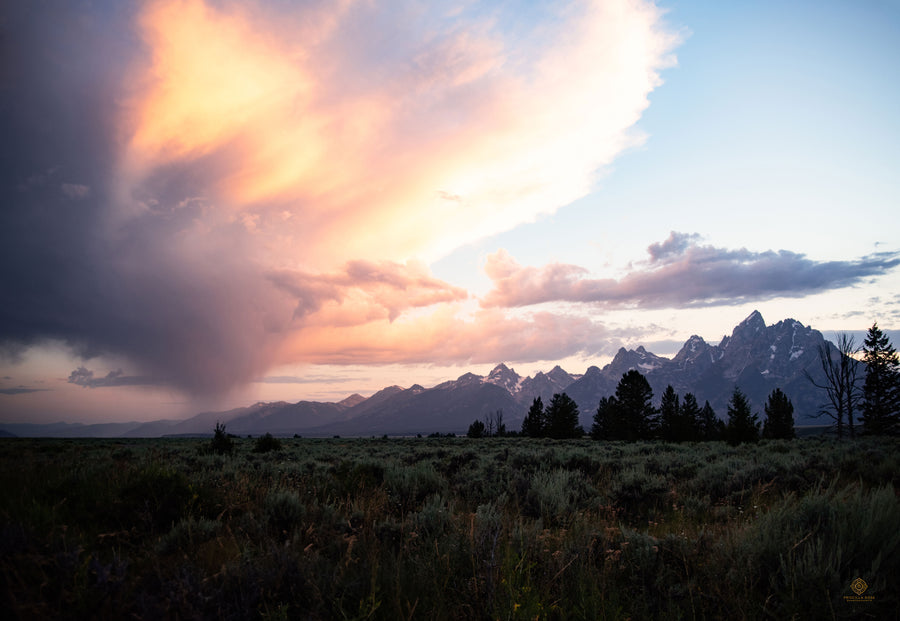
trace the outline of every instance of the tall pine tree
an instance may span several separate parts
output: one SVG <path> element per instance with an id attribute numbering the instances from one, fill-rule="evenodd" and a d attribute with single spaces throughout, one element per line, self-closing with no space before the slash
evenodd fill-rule
<path id="1" fill-rule="evenodd" d="M 537 396 L 534 400 L 522 424 L 522 435 L 530 437 L 543 437 L 545 433 L 546 422 L 545 421 L 544 408 L 541 397 Z"/>
<path id="2" fill-rule="evenodd" d="M 594 415 L 590 434 L 593 440 L 613 440 L 620 439 L 620 432 L 617 421 L 619 420 L 618 404 L 614 396 L 601 398 L 597 409 Z"/>
<path id="3" fill-rule="evenodd" d="M 723 439 L 725 428 L 724 422 L 720 420 L 707 400 L 702 408 L 698 417 L 698 438 L 702 441 L 713 441 Z"/>
<path id="4" fill-rule="evenodd" d="M 660 435 L 663 440 L 673 442 L 681 440 L 680 435 L 681 424 L 680 423 L 681 411 L 680 398 L 671 385 L 668 385 L 662 395 L 659 411 L 659 429 Z"/>
<path id="5" fill-rule="evenodd" d="M 685 393 L 681 406 L 680 418 L 684 435 L 682 439 L 689 441 L 695 441 L 701 439 L 699 436 L 699 431 L 701 411 L 694 393 Z"/>
<path id="6" fill-rule="evenodd" d="M 864 434 L 895 435 L 900 431 L 900 362 L 896 351 L 885 334 L 878 328 L 877 323 L 873 323 L 864 342 L 863 357 L 866 367 L 863 391 L 862 422 Z"/>
<path id="7" fill-rule="evenodd" d="M 633 441 L 650 439 L 655 435 L 657 424 L 657 412 L 651 402 L 653 394 L 650 386 L 645 377 L 636 370 L 632 369 L 625 373 L 617 386 L 615 396 L 619 416 L 616 424 L 618 439 Z"/>
<path id="8" fill-rule="evenodd" d="M 795 439 L 794 421 L 793 414 L 794 408 L 789 398 L 777 387 L 769 396 L 765 408 L 766 418 L 763 425 L 762 437 L 770 439 Z"/>
<path id="9" fill-rule="evenodd" d="M 728 420 L 726 430 L 726 438 L 729 444 L 735 445 L 746 442 L 758 442 L 760 425 L 757 414 L 752 413 L 749 402 L 741 390 L 736 387 L 728 406 Z"/>
<path id="10" fill-rule="evenodd" d="M 581 437 L 584 433 L 579 424 L 579 412 L 577 404 L 565 393 L 553 394 L 552 399 L 545 412 L 546 420 L 546 435 L 551 438 L 560 439 Z"/>

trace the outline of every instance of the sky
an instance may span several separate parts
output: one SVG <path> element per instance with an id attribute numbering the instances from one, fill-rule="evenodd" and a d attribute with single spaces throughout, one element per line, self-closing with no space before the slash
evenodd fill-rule
<path id="1" fill-rule="evenodd" d="M 178 418 L 265 401 L 334 400 L 392 385 L 430 385 L 503 362 L 525 375 L 560 364 L 572 374 L 607 362 L 624 345 L 671 356 L 694 333 L 714 343 L 757 308 L 769 324 L 792 317 L 825 333 L 865 330 L 875 322 L 891 335 L 900 323 L 900 2 L 743 1 L 450 2 L 165 0 L 129 3 L 49 1 L 5 4 L 0 10 L 0 358 L 0 422 L 106 422 Z"/>

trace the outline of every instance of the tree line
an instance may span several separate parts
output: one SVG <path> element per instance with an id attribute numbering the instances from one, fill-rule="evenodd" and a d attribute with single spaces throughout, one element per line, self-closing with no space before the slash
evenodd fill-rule
<path id="1" fill-rule="evenodd" d="M 659 408 L 652 406 L 653 392 L 646 378 L 634 368 L 623 374 L 613 395 L 601 398 L 589 434 L 595 440 L 660 440 L 672 442 L 724 440 L 732 444 L 757 441 L 761 438 L 774 439 L 794 439 L 793 403 L 779 387 L 770 392 L 764 408 L 765 416 L 763 422 L 753 411 L 745 394 L 736 386 L 728 403 L 726 420 L 719 419 L 707 400 L 701 408 L 695 394 L 688 392 L 682 398 L 670 385 L 663 391 Z M 817 415 L 832 418 L 839 438 L 856 435 L 854 420 L 858 416 L 864 435 L 897 435 L 900 431 L 900 363 L 896 350 L 875 323 L 869 330 L 863 346 L 858 348 L 851 337 L 841 333 L 836 347 L 822 346 L 819 352 L 824 380 L 817 380 L 807 373 L 808 380 L 825 392 L 826 399 Z M 523 422 L 520 435 L 560 439 L 582 437 L 585 432 L 579 424 L 578 405 L 565 392 L 554 395 L 550 403 L 545 407 L 540 396 L 535 398 Z M 473 422 L 469 429 L 469 437 L 517 435 L 506 431 L 501 410 L 480 421 Z"/>
<path id="2" fill-rule="evenodd" d="M 672 442 L 725 440 L 733 444 L 758 441 L 760 437 L 775 439 L 789 439 L 794 437 L 793 404 L 780 389 L 775 389 L 770 395 L 765 407 L 766 419 L 760 423 L 758 414 L 752 412 L 749 402 L 741 390 L 736 387 L 728 404 L 727 421 L 720 420 L 707 400 L 701 408 L 693 393 L 686 393 L 682 399 L 670 384 L 665 390 L 658 408 L 652 405 L 653 392 L 646 378 L 635 369 L 624 373 L 613 396 L 602 398 L 593 419 L 591 437 L 598 440 L 660 440 Z"/>
<path id="3" fill-rule="evenodd" d="M 602 398 L 593 419 L 590 436 L 597 440 L 661 440 L 674 442 L 726 440 L 734 444 L 756 441 L 760 438 L 794 438 L 793 404 L 779 388 L 773 391 L 765 408 L 766 418 L 762 424 L 751 410 L 748 400 L 739 389 L 735 389 L 728 407 L 728 422 L 720 420 L 708 402 L 701 408 L 692 392 L 682 398 L 669 385 L 663 394 L 659 409 L 652 405 L 653 393 L 645 377 L 635 369 L 623 375 L 613 396 Z M 579 407 L 565 392 L 556 394 L 545 407 L 541 397 L 535 398 L 522 424 L 521 432 L 507 432 L 502 409 L 471 423 L 466 436 L 473 438 L 519 435 L 528 437 L 561 439 L 581 437 L 586 433 L 579 423 Z"/>

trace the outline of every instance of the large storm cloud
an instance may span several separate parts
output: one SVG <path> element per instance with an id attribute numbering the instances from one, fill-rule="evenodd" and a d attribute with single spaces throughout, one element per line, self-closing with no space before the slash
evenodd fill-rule
<path id="1" fill-rule="evenodd" d="M 430 276 L 425 262 L 464 244 L 553 211 L 590 191 L 596 171 L 642 137 L 632 132 L 676 40 L 660 26 L 660 12 L 648 2 L 575 2 L 533 30 L 499 26 L 529 22 L 497 19 L 498 7 L 466 6 L 456 13 L 411 2 L 284 4 L 167 0 L 137 3 L 8 3 L 2 10 L 2 165 L 0 169 L 0 343 L 8 356 L 49 339 L 63 342 L 83 361 L 106 355 L 129 365 L 106 384 L 139 377 L 144 385 L 167 384 L 195 394 L 215 393 L 262 376 L 271 366 L 296 360 L 359 363 L 428 358 L 462 321 L 454 313 L 468 293 Z M 492 358 L 486 327 L 520 333 L 557 320 L 543 316 L 527 324 L 491 313 L 489 323 L 472 330 L 458 359 Z M 103 371 L 96 377 L 74 376 L 86 386 L 104 383 Z M 431 308 L 403 323 L 405 313 Z"/>

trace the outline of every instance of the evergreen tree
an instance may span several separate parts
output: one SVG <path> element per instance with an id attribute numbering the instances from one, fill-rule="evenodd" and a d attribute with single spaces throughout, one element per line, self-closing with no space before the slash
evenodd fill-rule
<path id="1" fill-rule="evenodd" d="M 485 424 L 480 420 L 475 420 L 468 429 L 467 433 L 467 437 L 472 438 L 482 438 L 485 434 Z"/>
<path id="2" fill-rule="evenodd" d="M 793 407 L 790 399 L 777 387 L 769 396 L 765 409 L 766 418 L 763 425 L 762 437 L 770 439 L 792 439 L 796 437 L 794 428 Z"/>
<path id="3" fill-rule="evenodd" d="M 752 413 L 747 397 L 736 387 L 728 406 L 728 420 L 726 430 L 726 438 L 729 444 L 735 445 L 745 442 L 758 442 L 760 426 L 757 414 Z"/>
<path id="4" fill-rule="evenodd" d="M 699 439 L 699 431 L 701 411 L 696 398 L 693 393 L 686 393 L 681 404 L 681 421 L 684 431 L 684 435 L 683 439 L 687 441 L 695 441 Z"/>
<path id="5" fill-rule="evenodd" d="M 725 431 L 725 425 L 723 421 L 718 418 L 715 412 L 707 400 L 698 417 L 698 436 L 701 441 L 713 441 L 723 439 Z"/>
<path id="6" fill-rule="evenodd" d="M 625 373 L 617 386 L 615 396 L 618 415 L 613 427 L 613 439 L 621 439 L 631 441 L 651 439 L 656 431 L 657 417 L 656 409 L 652 405 L 652 390 L 645 377 L 636 370 L 632 369 Z"/>
<path id="7" fill-rule="evenodd" d="M 545 412 L 546 420 L 546 435 L 551 438 L 559 439 L 568 438 L 576 438 L 583 435 L 583 431 L 579 424 L 579 412 L 577 404 L 565 393 L 554 394 L 552 399 Z"/>
<path id="8" fill-rule="evenodd" d="M 541 397 L 537 396 L 534 400 L 522 424 L 522 435 L 530 437 L 543 437 L 545 433 L 545 419 L 544 408 Z"/>
<path id="9" fill-rule="evenodd" d="M 591 437 L 595 440 L 609 440 L 618 439 L 617 436 L 616 422 L 619 417 L 617 401 L 614 396 L 601 398 L 596 412 L 593 418 L 593 424 L 591 430 Z"/>
<path id="10" fill-rule="evenodd" d="M 680 441 L 680 433 L 682 425 L 680 420 L 681 414 L 681 409 L 679 396 L 671 385 L 668 385 L 661 398 L 661 402 L 659 410 L 659 427 L 660 435 L 663 440 L 673 442 Z"/>
<path id="11" fill-rule="evenodd" d="M 217 422 L 214 429 L 214 435 L 210 443 L 208 448 L 210 452 L 218 454 L 232 454 L 236 448 L 232 437 L 226 433 L 226 424 Z"/>
<path id="12" fill-rule="evenodd" d="M 862 419 L 863 431 L 867 434 L 898 434 L 900 430 L 900 362 L 896 351 L 885 334 L 873 323 L 867 334 L 863 349 L 864 354 L 863 359 L 866 365 L 863 393 Z"/>

